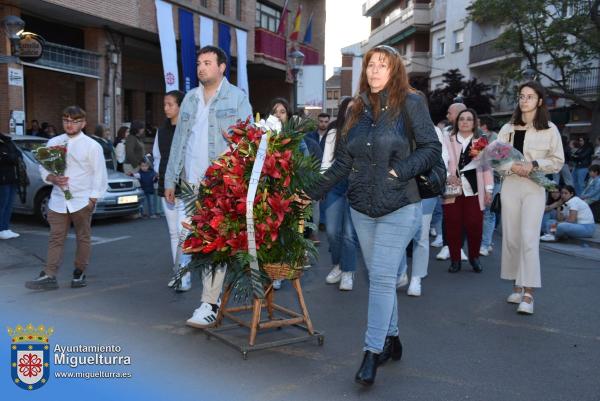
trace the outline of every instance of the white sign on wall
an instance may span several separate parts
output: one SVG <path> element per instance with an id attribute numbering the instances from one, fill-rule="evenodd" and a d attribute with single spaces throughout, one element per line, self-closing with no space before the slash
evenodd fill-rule
<path id="1" fill-rule="evenodd" d="M 300 107 L 316 109 L 323 109 L 325 97 L 325 65 L 306 65 L 308 66 L 303 66 L 298 75 L 298 106 Z"/>
<path id="2" fill-rule="evenodd" d="M 23 74 L 23 70 L 19 68 L 10 68 L 9 66 L 8 71 L 8 81 L 9 85 L 23 87 L 23 80 L 24 82 Z"/>

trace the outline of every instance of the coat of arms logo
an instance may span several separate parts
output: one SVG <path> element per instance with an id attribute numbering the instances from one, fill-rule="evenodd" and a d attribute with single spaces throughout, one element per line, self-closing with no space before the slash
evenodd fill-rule
<path id="1" fill-rule="evenodd" d="M 31 323 L 24 327 L 18 324 L 15 328 L 8 328 L 8 333 L 11 338 L 11 374 L 13 382 L 18 386 L 26 390 L 35 390 L 46 384 L 50 376 L 50 349 L 49 338 L 54 332 L 54 328 L 47 328 L 43 325 L 35 327 Z"/>

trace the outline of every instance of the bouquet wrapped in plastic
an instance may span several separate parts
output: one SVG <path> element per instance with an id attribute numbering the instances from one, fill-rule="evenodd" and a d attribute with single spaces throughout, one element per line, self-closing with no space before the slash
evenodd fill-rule
<path id="1" fill-rule="evenodd" d="M 66 169 L 66 164 L 67 146 L 51 146 L 49 147 L 39 147 L 32 152 L 37 161 L 47 170 L 52 174 L 63 177 Z M 73 197 L 68 187 L 64 188 L 61 188 L 65 196 L 65 200 L 71 200 Z"/>
<path id="2" fill-rule="evenodd" d="M 512 146 L 511 144 L 498 141 L 495 141 L 478 150 L 474 159 L 461 170 L 466 171 L 480 167 L 493 169 L 503 176 L 506 175 L 513 163 L 518 162 L 525 162 L 526 160 L 523 154 Z M 545 176 L 542 172 L 532 170 L 527 177 L 537 184 L 543 187 L 548 191 L 556 189 L 556 184 Z"/>

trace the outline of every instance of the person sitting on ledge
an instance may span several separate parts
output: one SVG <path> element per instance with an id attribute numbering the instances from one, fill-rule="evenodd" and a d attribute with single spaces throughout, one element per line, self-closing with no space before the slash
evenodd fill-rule
<path id="1" fill-rule="evenodd" d="M 595 228 L 593 215 L 589 205 L 580 198 L 575 195 L 575 190 L 573 186 L 567 185 L 561 189 L 561 196 L 564 203 L 562 210 L 558 213 L 557 218 L 558 222 L 556 230 L 556 234 L 546 234 L 539 238 L 543 241 L 554 241 L 565 238 L 589 238 L 593 236 Z"/>

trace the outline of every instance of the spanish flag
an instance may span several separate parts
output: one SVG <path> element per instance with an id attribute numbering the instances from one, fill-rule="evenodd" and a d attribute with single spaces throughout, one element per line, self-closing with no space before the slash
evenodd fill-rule
<path id="1" fill-rule="evenodd" d="M 295 42 L 297 42 L 299 38 L 300 29 L 301 23 L 301 17 L 302 5 L 299 5 L 297 11 L 295 18 L 293 27 L 293 31 L 290 35 L 290 41 Z"/>

